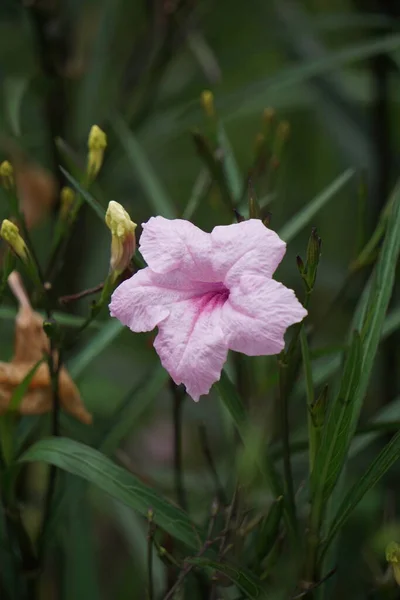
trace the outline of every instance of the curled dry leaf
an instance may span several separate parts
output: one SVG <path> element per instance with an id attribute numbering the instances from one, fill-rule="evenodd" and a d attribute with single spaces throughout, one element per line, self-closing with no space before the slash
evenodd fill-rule
<path id="1" fill-rule="evenodd" d="M 9 278 L 9 284 L 19 303 L 19 310 L 16 318 L 14 355 L 10 363 L 0 362 L 0 414 L 5 412 L 11 399 L 14 390 L 44 355 L 50 351 L 49 341 L 43 329 L 43 318 L 32 309 L 18 273 L 12 272 Z M 52 396 L 50 372 L 47 363 L 43 362 L 38 366 L 28 387 L 28 391 L 23 398 L 18 410 L 22 414 L 41 414 L 52 411 Z M 61 407 L 77 419 L 86 424 L 92 424 L 92 416 L 85 408 L 77 388 L 66 369 L 62 367 L 59 373 L 59 395 Z"/>

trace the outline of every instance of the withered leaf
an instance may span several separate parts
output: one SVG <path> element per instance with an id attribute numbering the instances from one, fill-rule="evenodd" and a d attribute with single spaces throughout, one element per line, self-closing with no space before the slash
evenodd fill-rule
<path id="1" fill-rule="evenodd" d="M 15 342 L 14 355 L 10 363 L 0 362 L 0 413 L 4 413 L 7 409 L 13 393 L 16 388 L 41 358 L 50 352 L 49 341 L 43 329 L 43 318 L 32 309 L 18 273 L 14 271 L 9 278 L 9 284 L 20 305 L 15 324 Z M 50 370 L 46 361 L 39 365 L 28 386 L 28 391 L 24 396 L 18 410 L 22 414 L 43 414 L 52 410 L 52 396 Z M 83 404 L 79 391 L 65 368 L 61 367 L 58 377 L 58 393 L 61 407 L 77 419 L 86 424 L 92 424 L 92 417 Z M 58 355 L 54 354 L 55 361 Z"/>

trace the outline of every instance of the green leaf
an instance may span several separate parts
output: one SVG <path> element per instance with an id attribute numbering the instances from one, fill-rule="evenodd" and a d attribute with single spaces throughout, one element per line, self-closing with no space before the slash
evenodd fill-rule
<path id="1" fill-rule="evenodd" d="M 353 338 L 343 370 L 343 374 L 339 391 L 330 409 L 326 423 L 323 429 L 320 449 L 316 455 L 314 468 L 311 480 L 311 488 L 314 501 L 321 504 L 328 498 L 336 482 L 345 461 L 350 441 L 349 432 L 353 408 L 353 403 L 360 377 L 361 365 L 361 346 L 359 334 L 355 331 Z"/>
<path id="2" fill-rule="evenodd" d="M 367 492 L 379 482 L 379 481 L 390 468 L 400 457 L 400 432 L 398 432 L 379 454 L 359 481 L 350 489 L 338 510 L 323 546 L 323 554 L 325 553 L 334 538 Z"/>
<path id="3" fill-rule="evenodd" d="M 223 166 L 230 191 L 231 196 L 235 204 L 239 203 L 242 193 L 243 181 L 243 177 L 240 171 L 229 139 L 222 123 L 219 123 L 217 131 L 218 143 L 223 152 Z"/>
<path id="4" fill-rule="evenodd" d="M 162 497 L 157 492 L 126 470 L 116 465 L 108 458 L 96 450 L 78 442 L 65 438 L 55 438 L 38 441 L 21 457 L 19 462 L 43 462 L 54 465 L 70 473 L 81 477 L 106 493 L 130 507 L 145 517 L 150 507 L 154 512 L 154 522 L 161 528 L 196 552 L 201 548 L 202 540 L 206 536 L 191 521 L 185 512 Z"/>
<path id="5" fill-rule="evenodd" d="M 353 402 L 354 406 L 349 432 L 351 438 L 355 431 L 370 377 L 375 358 L 381 337 L 386 313 L 392 293 L 398 259 L 400 251 L 400 187 L 398 183 L 393 193 L 393 209 L 391 217 L 388 221 L 387 230 L 379 257 L 374 271 L 371 288 L 369 294 L 366 314 L 361 331 L 361 336 L 363 349 L 362 354 L 362 362 L 360 380 Z"/>
<path id="6" fill-rule="evenodd" d="M 96 537 L 94 534 L 94 517 L 92 507 L 88 505 L 88 500 L 84 499 L 79 506 L 79 510 L 74 510 L 71 508 L 68 520 L 68 526 L 64 539 L 65 562 L 63 566 L 65 570 L 65 575 L 63 581 L 64 598 L 101 598 L 100 581 L 100 571 L 97 559 Z"/>
<path id="7" fill-rule="evenodd" d="M 69 371 L 73 379 L 77 379 L 93 360 L 117 338 L 124 328 L 122 324 L 117 320 L 113 319 L 106 324 L 91 340 L 68 364 Z"/>
<path id="8" fill-rule="evenodd" d="M 15 452 L 16 437 L 15 435 L 17 422 L 15 418 L 19 407 L 39 366 L 47 359 L 43 357 L 33 366 L 13 392 L 6 413 L 0 416 L 0 441 L 4 462 L 8 465 L 12 462 Z"/>
<path id="9" fill-rule="evenodd" d="M 338 192 L 351 180 L 355 173 L 354 169 L 348 169 L 338 177 L 323 191 L 303 208 L 284 225 L 278 233 L 281 238 L 287 242 L 291 241 L 305 226 L 309 225 L 311 221 L 322 208 L 327 205 L 328 202 L 333 199 Z"/>
<path id="10" fill-rule="evenodd" d="M 211 184 L 211 179 L 207 169 L 203 168 L 200 172 L 193 186 L 192 192 L 190 196 L 189 200 L 182 214 L 182 219 L 190 220 L 199 206 L 201 202 L 206 196 L 210 188 Z"/>
<path id="11" fill-rule="evenodd" d="M 122 119 L 118 117 L 113 120 L 113 126 L 116 134 L 128 157 L 138 179 L 155 213 L 171 219 L 176 218 L 176 210 L 174 204 L 167 194 L 145 153 L 141 145 Z"/>
<path id="12" fill-rule="evenodd" d="M 260 598 L 264 590 L 263 589 L 262 581 L 246 569 L 237 567 L 228 563 L 222 563 L 202 557 L 191 557 L 185 559 L 185 562 L 201 567 L 214 570 L 224 575 L 242 591 L 251 600 Z M 264 594 L 262 597 L 266 599 L 267 598 Z"/>
<path id="13" fill-rule="evenodd" d="M 77 191 L 82 197 L 86 201 L 103 223 L 104 223 L 105 219 L 105 215 L 106 211 L 88 191 L 84 189 L 78 181 L 60 165 L 60 170 L 68 181 Z"/>
<path id="14" fill-rule="evenodd" d="M 269 554 L 277 540 L 283 512 L 283 497 L 279 496 L 272 504 L 268 513 L 268 514 L 258 529 L 256 541 L 256 548 L 257 558 L 259 563 Z"/>
<path id="15" fill-rule="evenodd" d="M 39 367 L 46 359 L 46 357 L 43 357 L 33 366 L 25 376 L 19 385 L 15 389 L 12 395 L 11 399 L 7 408 L 7 413 L 12 413 L 17 411 L 21 403 L 24 396 L 27 392 L 30 384 L 36 372 Z"/>
<path id="16" fill-rule="evenodd" d="M 13 135 L 19 138 L 20 134 L 21 108 L 24 95 L 27 89 L 30 80 L 26 77 L 11 76 L 13 77 L 6 77 L 3 81 L 3 89 L 5 106 L 8 114 L 7 115 Z"/>

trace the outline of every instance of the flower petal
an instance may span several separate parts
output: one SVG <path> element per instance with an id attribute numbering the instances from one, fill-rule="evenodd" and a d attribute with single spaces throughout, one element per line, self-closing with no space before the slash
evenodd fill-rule
<path id="1" fill-rule="evenodd" d="M 109 307 L 111 316 L 118 318 L 121 322 L 135 332 L 142 332 L 151 330 L 169 316 L 171 307 L 185 300 L 196 297 L 212 290 L 216 285 L 190 281 L 183 273 L 177 271 L 164 275 L 155 273 L 149 268 L 145 268 L 136 273 L 129 279 L 121 283 L 113 293 Z"/>
<path id="2" fill-rule="evenodd" d="M 271 278 L 286 252 L 286 245 L 275 232 L 265 227 L 259 219 L 252 219 L 240 223 L 227 226 L 217 226 L 211 231 L 213 266 L 214 271 L 223 274 L 223 282 L 229 287 L 239 280 L 244 273 L 257 273 Z"/>
<path id="3" fill-rule="evenodd" d="M 189 395 L 196 401 L 203 395 L 208 393 L 213 383 L 219 379 L 223 365 L 226 361 L 228 350 L 226 339 L 220 326 L 221 310 L 226 296 L 217 292 L 211 292 L 199 297 L 190 299 L 175 305 L 169 317 L 159 324 L 159 332 L 154 345 L 164 367 L 169 373 L 176 384 L 184 384 Z"/>
<path id="4" fill-rule="evenodd" d="M 212 251 L 210 234 L 206 233 L 188 221 L 179 219 L 169 220 L 159 216 L 150 218 L 148 222 L 143 224 L 143 232 L 140 239 L 140 250 L 149 267 L 157 273 L 167 273 L 177 269 L 184 272 L 194 280 L 207 281 L 218 281 L 218 277 L 212 272 L 211 255 Z"/>
<path id="5" fill-rule="evenodd" d="M 287 288 L 282 284 L 258 275 L 243 275 L 239 284 L 231 288 L 229 298 L 224 305 L 222 312 L 223 328 L 227 336 L 229 348 L 251 356 L 277 354 L 284 349 L 284 333 L 289 326 L 299 322 L 305 318 L 307 312 L 297 299 L 293 291 Z"/>

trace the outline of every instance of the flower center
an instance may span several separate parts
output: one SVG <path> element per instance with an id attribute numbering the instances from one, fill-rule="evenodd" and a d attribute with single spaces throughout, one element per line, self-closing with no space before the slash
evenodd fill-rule
<path id="1" fill-rule="evenodd" d="M 198 298 L 198 302 L 197 307 L 200 312 L 211 311 L 222 305 L 226 302 L 229 297 L 229 289 L 221 283 L 222 284 L 216 284 L 215 288 L 209 291 L 204 293 Z"/>

